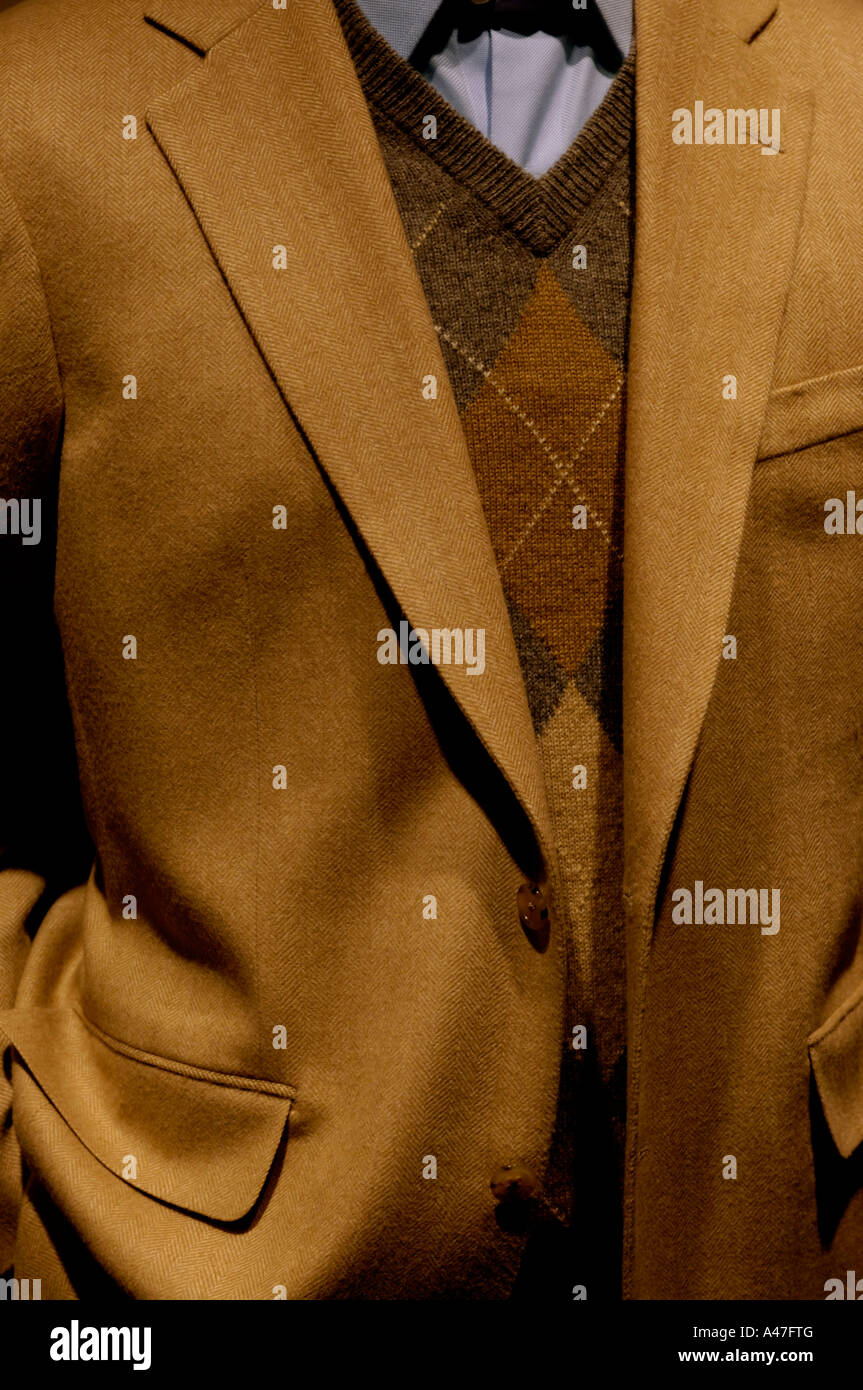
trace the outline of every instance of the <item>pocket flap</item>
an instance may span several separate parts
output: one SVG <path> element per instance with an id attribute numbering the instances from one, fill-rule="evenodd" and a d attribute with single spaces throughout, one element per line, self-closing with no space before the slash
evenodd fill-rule
<path id="1" fill-rule="evenodd" d="M 201 1069 L 143 1052 L 105 1036 L 71 1009 L 28 1008 L 0 1011 L 0 1031 L 8 1037 L 20 1061 L 77 1137 L 100 1162 L 122 1180 L 160 1200 L 216 1220 L 231 1222 L 246 1216 L 261 1193 L 285 1127 L 294 1096 L 293 1088 L 279 1083 Z M 123 1174 L 131 1172 L 130 1158 L 134 1158 L 135 1178 Z"/>
<path id="2" fill-rule="evenodd" d="M 834 1012 L 808 1039 L 809 1054 L 824 1114 L 834 1141 L 841 1156 L 848 1158 L 863 1141 L 863 985 L 861 985 L 838 1011 Z"/>

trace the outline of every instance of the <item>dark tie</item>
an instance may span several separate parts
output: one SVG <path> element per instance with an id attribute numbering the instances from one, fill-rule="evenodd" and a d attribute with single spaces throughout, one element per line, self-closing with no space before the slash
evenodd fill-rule
<path id="1" fill-rule="evenodd" d="M 525 34 L 541 31 L 564 37 L 574 44 L 591 49 L 599 65 L 612 73 L 618 70 L 623 58 L 603 19 L 595 0 L 587 0 L 583 8 L 576 8 L 572 0 L 444 0 L 410 56 L 410 62 L 421 71 L 433 56 L 445 47 L 453 31 L 457 31 L 460 43 L 469 41 L 487 29 L 498 28 Z"/>

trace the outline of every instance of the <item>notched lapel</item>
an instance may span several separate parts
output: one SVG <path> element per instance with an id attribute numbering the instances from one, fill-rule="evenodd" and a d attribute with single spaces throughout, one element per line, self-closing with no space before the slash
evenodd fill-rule
<path id="1" fill-rule="evenodd" d="M 233 28 L 249 17 L 262 0 L 215 0 L 203 4 L 201 0 L 156 0 L 145 9 L 145 20 L 177 38 L 203 56 Z"/>
<path id="2" fill-rule="evenodd" d="M 634 278 L 628 388 L 625 546 L 624 678 L 625 880 L 637 922 L 649 935 L 663 859 L 693 757 L 721 653 L 749 492 L 796 242 L 808 159 L 811 104 L 809 93 L 789 92 L 773 58 L 772 26 L 782 21 L 776 5 L 705 0 L 684 9 L 667 0 L 639 0 L 637 7 L 637 169 Z M 672 113 L 700 101 L 717 108 L 781 109 L 781 154 L 763 154 L 756 145 L 678 146 L 671 139 Z M 723 382 L 736 377 L 737 400 L 723 398 Z"/>
<path id="3" fill-rule="evenodd" d="M 315 0 L 294 0 L 285 11 L 263 3 L 239 23 L 234 4 L 219 11 L 228 31 L 191 75 L 149 104 L 147 124 L 181 185 L 259 350 L 292 413 L 408 618 L 416 628 L 485 628 L 486 673 L 470 675 L 467 666 L 438 667 L 451 693 L 526 810 L 546 860 L 551 840 L 549 816 L 530 716 L 509 620 L 467 447 L 427 304 L 405 238 L 374 130 L 334 9 Z M 188 13 L 182 40 L 202 44 L 205 0 L 171 0 L 150 6 L 149 20 L 171 30 Z M 431 374 L 438 379 L 438 400 L 423 399 L 422 382 Z M 287 249 L 287 270 L 273 269 L 276 246 Z"/>

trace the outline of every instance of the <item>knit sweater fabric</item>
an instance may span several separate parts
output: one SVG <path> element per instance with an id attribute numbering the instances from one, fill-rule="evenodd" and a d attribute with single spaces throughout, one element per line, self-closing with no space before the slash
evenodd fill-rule
<path id="1" fill-rule="evenodd" d="M 630 53 L 604 99 L 567 152 L 538 180 L 518 167 L 463 118 L 376 32 L 353 0 L 334 0 L 371 114 L 405 232 L 435 325 L 474 470 L 518 650 L 552 817 L 563 902 L 556 896 L 552 911 L 566 932 L 568 993 L 557 1129 L 544 1182 L 545 1206 L 568 1232 L 568 1254 L 559 1280 L 582 1282 L 589 1297 L 618 1296 L 625 1088 L 625 981 L 622 888 L 621 641 L 624 468 L 623 429 L 633 218 L 634 52 Z"/>

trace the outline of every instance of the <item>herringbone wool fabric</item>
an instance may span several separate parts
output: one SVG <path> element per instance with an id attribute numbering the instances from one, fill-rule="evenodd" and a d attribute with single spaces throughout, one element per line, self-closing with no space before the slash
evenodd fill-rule
<path id="1" fill-rule="evenodd" d="M 372 114 L 406 233 L 443 349 L 497 559 L 531 711 L 555 828 L 559 876 L 566 897 L 554 907 L 570 933 L 568 1023 L 564 1044 L 584 1066 L 563 1065 L 560 1117 L 560 1149 L 546 1184 L 558 1205 L 571 1210 L 589 1190 L 594 1217 L 599 1200 L 604 1245 L 614 1248 L 620 1211 L 607 1211 L 565 1132 L 586 1108 L 593 1142 L 610 1122 L 618 1181 L 611 1189 L 620 1208 L 625 1091 L 625 981 L 622 884 L 621 676 L 625 362 L 631 267 L 634 81 L 632 53 L 595 114 L 548 180 L 523 178 L 382 39 L 352 0 L 336 2 Z M 521 198 L 512 203 L 511 184 L 521 183 Z M 429 115 L 436 123 L 435 138 L 426 138 Z"/>

